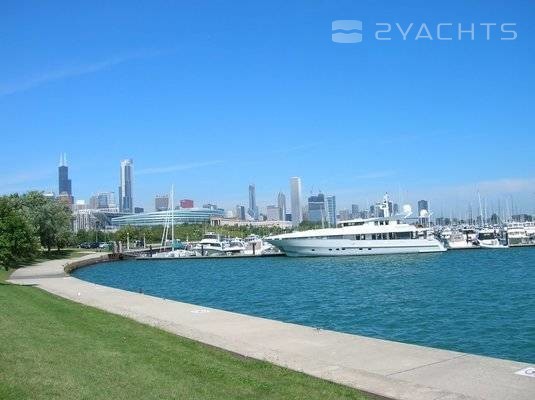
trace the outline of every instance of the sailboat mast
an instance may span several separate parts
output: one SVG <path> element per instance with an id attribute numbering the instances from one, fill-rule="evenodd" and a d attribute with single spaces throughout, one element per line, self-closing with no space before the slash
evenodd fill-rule
<path id="1" fill-rule="evenodd" d="M 171 240 L 172 242 L 171 247 L 171 251 L 174 251 L 175 242 L 174 231 L 174 183 L 171 188 L 171 200 L 170 198 L 171 204 L 170 203 L 171 211 Z"/>

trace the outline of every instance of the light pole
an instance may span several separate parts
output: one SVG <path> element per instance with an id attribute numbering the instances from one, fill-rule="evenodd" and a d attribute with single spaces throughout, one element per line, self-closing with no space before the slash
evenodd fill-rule
<path id="1" fill-rule="evenodd" d="M 130 244 L 129 241 L 129 232 L 127 232 L 127 250 L 129 250 L 130 249 L 129 244 Z"/>

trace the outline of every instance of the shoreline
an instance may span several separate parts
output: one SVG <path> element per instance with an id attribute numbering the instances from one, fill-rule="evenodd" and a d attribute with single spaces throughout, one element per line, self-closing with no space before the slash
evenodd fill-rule
<path id="1" fill-rule="evenodd" d="M 96 253 L 70 260 L 53 260 L 14 271 L 8 282 L 19 284 L 32 284 L 48 292 L 156 327 L 177 335 L 182 336 L 247 357 L 263 360 L 310 375 L 352 387 L 366 393 L 387 398 L 402 399 L 435 399 L 439 398 L 458 399 L 477 398 L 500 399 L 508 397 L 526 399 L 535 397 L 535 379 L 514 374 L 529 364 L 360 336 L 330 331 L 219 310 L 160 298 L 94 284 L 80 280 L 69 275 L 73 270 L 101 262 L 112 261 L 109 256 Z"/>

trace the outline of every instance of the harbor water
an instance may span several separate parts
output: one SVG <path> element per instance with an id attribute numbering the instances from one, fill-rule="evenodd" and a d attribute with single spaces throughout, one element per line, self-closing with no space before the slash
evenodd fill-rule
<path id="1" fill-rule="evenodd" d="M 104 263 L 76 270 L 73 275 L 86 281 L 189 303 L 325 329 L 507 359 L 535 363 L 535 247 L 494 250 L 477 250 L 451 251 L 436 254 L 317 258 L 296 258 L 284 257 L 266 258 L 184 259 L 148 261 L 138 260 Z"/>

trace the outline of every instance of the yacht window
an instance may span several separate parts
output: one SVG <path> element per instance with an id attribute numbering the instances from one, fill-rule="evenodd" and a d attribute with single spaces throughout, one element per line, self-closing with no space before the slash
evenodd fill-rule
<path id="1" fill-rule="evenodd" d="M 359 250 L 363 250 L 363 248 L 359 248 Z"/>

